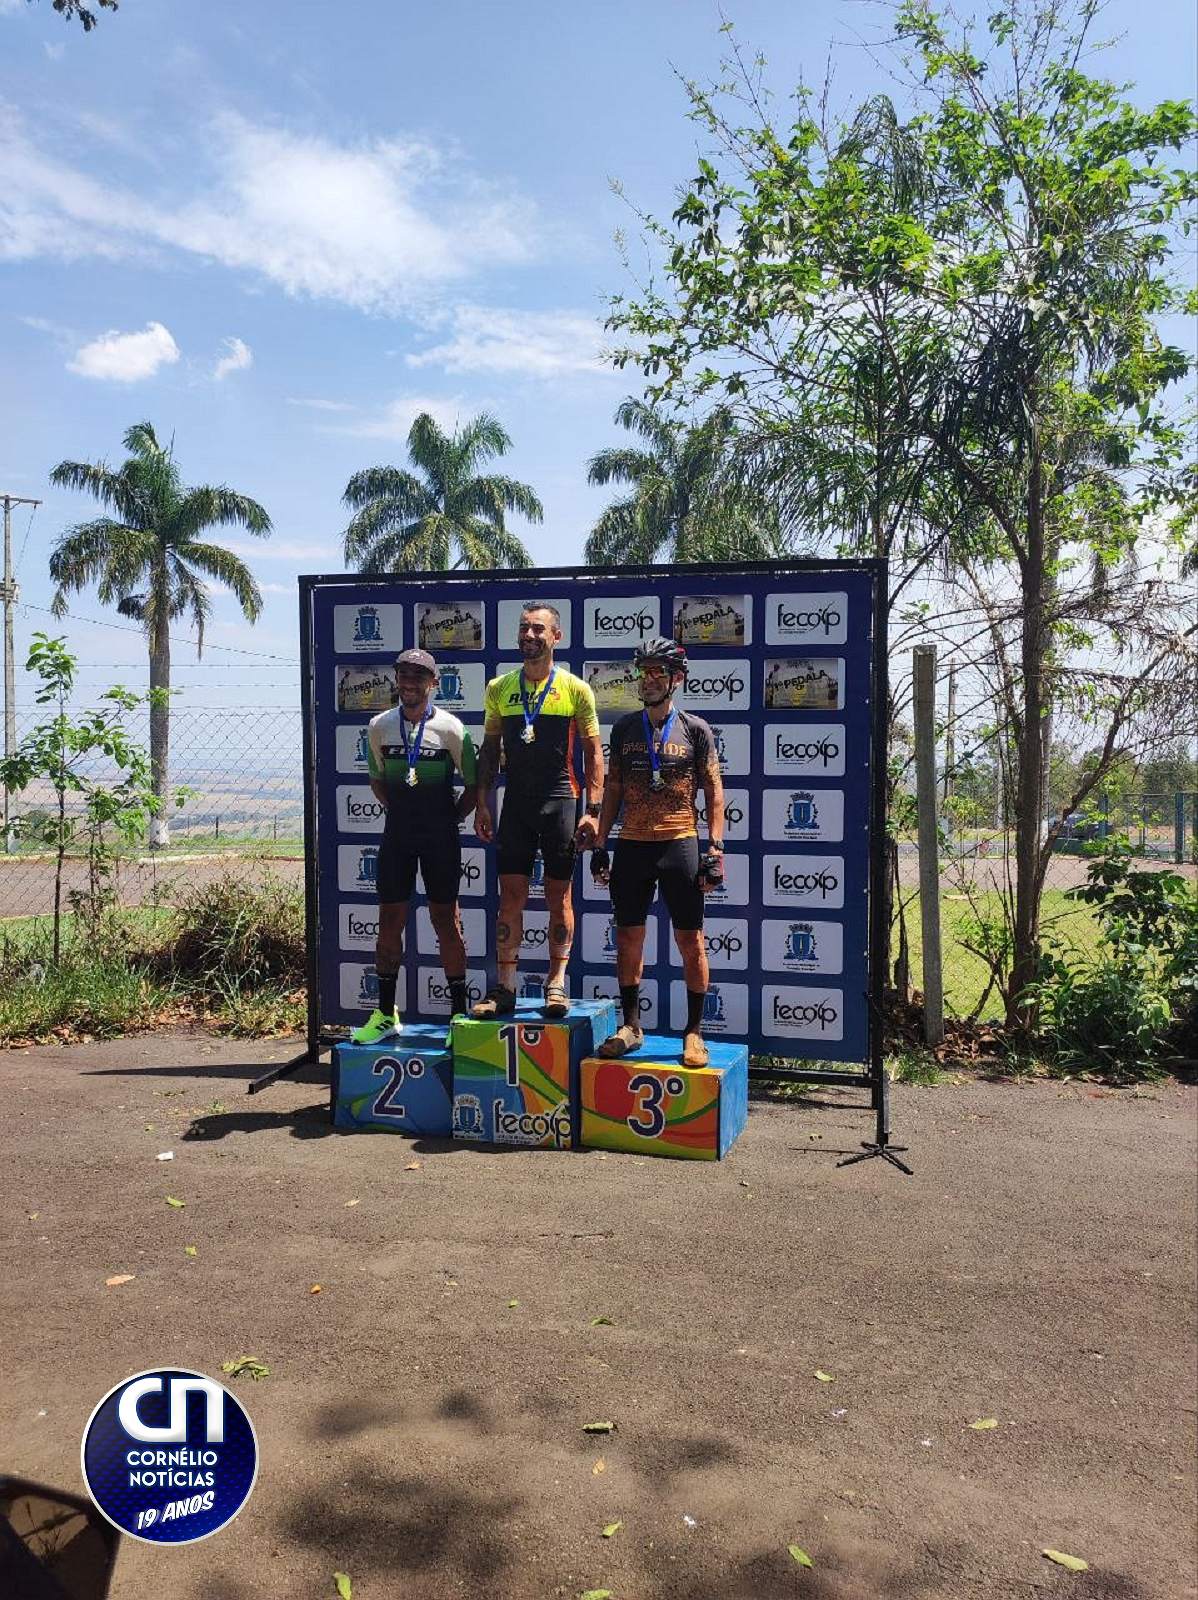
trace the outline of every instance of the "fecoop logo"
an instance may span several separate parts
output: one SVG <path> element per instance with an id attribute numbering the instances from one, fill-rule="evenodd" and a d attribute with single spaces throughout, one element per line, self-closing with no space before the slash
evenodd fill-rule
<path id="1" fill-rule="evenodd" d="M 450 989 L 442 969 L 422 966 L 418 970 L 418 1002 L 421 1015 L 446 1016 L 450 1015 Z M 486 985 L 486 971 L 469 969 L 466 974 L 468 999 L 472 1005 L 483 997 Z"/>
<path id="2" fill-rule="evenodd" d="M 749 836 L 749 798 L 747 789 L 724 789 L 725 813 L 725 841 L 738 842 L 747 840 Z M 706 798 L 701 788 L 695 795 L 695 804 L 698 826 L 703 835 L 707 834 Z"/>
<path id="3" fill-rule="evenodd" d="M 735 970 L 746 970 L 748 965 L 748 924 L 746 920 L 713 918 L 709 916 L 704 919 L 704 941 L 709 961 L 712 967 Z M 671 963 L 675 966 L 681 966 L 681 958 L 673 941 L 671 939 Z"/>
<path id="4" fill-rule="evenodd" d="M 339 785 L 336 792 L 337 827 L 340 833 L 359 833 L 382 834 L 386 813 L 385 808 L 377 801 L 369 788 L 361 785 Z"/>
<path id="5" fill-rule="evenodd" d="M 843 993 L 839 990 L 821 991 L 816 989 L 766 984 L 762 990 L 762 1032 L 773 1037 L 836 1041 L 843 1038 Z"/>
<path id="6" fill-rule="evenodd" d="M 377 907 L 367 907 L 350 904 L 341 906 L 339 912 L 339 932 L 341 949 L 374 951 L 378 940 L 379 917 Z"/>
<path id="7" fill-rule="evenodd" d="M 767 723 L 764 731 L 765 749 L 764 770 L 767 775 L 816 774 L 823 776 L 843 776 L 845 771 L 845 726 L 836 724 Z"/>
<path id="8" fill-rule="evenodd" d="M 495 1098 L 492 1103 L 494 1139 L 499 1143 L 543 1146 L 551 1141 L 554 1148 L 567 1150 L 572 1145 L 570 1112 L 566 1101 L 561 1102 L 551 1110 L 541 1113 L 530 1113 L 509 1108 L 503 1099 Z"/>
<path id="9" fill-rule="evenodd" d="M 526 910 L 524 914 L 520 948 L 520 957 L 543 956 L 548 949 L 549 939 L 549 912 L 531 912 Z"/>
<path id="10" fill-rule="evenodd" d="M 762 859 L 764 903 L 771 906 L 807 905 L 838 909 L 844 906 L 844 858 L 767 854 Z"/>
<path id="11" fill-rule="evenodd" d="M 727 662 L 697 661 L 691 659 L 686 681 L 679 698 L 686 708 L 696 710 L 712 709 L 724 711 L 749 709 L 750 668 L 747 659 Z"/>
<path id="12" fill-rule="evenodd" d="M 465 897 L 477 898 L 486 893 L 486 873 L 485 868 L 486 854 L 483 848 L 466 847 L 462 849 L 459 885 L 459 894 Z M 417 873 L 417 888 L 421 894 L 427 894 L 422 869 Z"/>
<path id="13" fill-rule="evenodd" d="M 251 1421 L 239 1401 L 222 1386 L 202 1374 L 178 1368 L 137 1373 L 112 1389 L 95 1408 L 84 1431 L 81 1454 L 84 1482 L 99 1511 L 119 1530 L 144 1543 L 178 1545 L 198 1542 L 225 1527 L 246 1503 L 256 1480 L 259 1452 Z"/>
<path id="14" fill-rule="evenodd" d="M 766 606 L 766 645 L 805 644 L 809 643 L 840 644 L 847 641 L 848 594 L 838 592 L 821 594 L 777 593 L 769 595 Z"/>
<path id="15" fill-rule="evenodd" d="M 584 647 L 589 648 L 605 645 L 634 645 L 640 641 L 660 634 L 660 603 L 657 596 L 639 596 L 595 598 L 584 601 Z"/>

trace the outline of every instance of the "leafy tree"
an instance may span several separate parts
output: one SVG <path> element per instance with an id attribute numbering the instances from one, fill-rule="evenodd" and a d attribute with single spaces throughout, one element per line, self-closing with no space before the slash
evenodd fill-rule
<path id="1" fill-rule="evenodd" d="M 163 810 L 168 788 L 171 623 L 188 616 L 197 629 L 197 655 L 201 655 L 205 628 L 212 613 L 208 577 L 230 589 L 248 622 L 255 622 L 261 610 L 261 593 L 249 568 L 234 552 L 200 537 L 209 527 L 239 526 L 256 535 L 268 536 L 272 525 L 264 508 L 252 498 L 222 486 L 184 487 L 171 447 L 161 446 L 149 421 L 129 428 L 122 443 L 131 454 L 118 470 L 102 464 L 63 461 L 51 472 L 51 481 L 58 486 L 89 493 L 116 513 L 70 527 L 60 538 L 49 560 L 50 575 L 58 585 L 52 607 L 58 616 L 66 613 L 67 595 L 94 583 L 101 602 L 142 623 L 148 639 L 150 674 L 150 749 L 155 793 L 161 803 L 150 827 L 150 844 L 155 848 L 169 845 L 169 831 Z"/>
<path id="2" fill-rule="evenodd" d="M 415 472 L 383 465 L 356 473 L 349 481 L 342 501 L 355 512 L 344 534 L 345 560 L 365 573 L 401 571 L 530 567 L 533 562 L 521 540 L 507 528 L 506 515 L 514 512 L 537 524 L 543 520 L 543 506 L 531 487 L 501 474 L 479 475 L 481 465 L 511 449 L 511 438 L 495 418 L 482 413 L 448 435 L 428 413 L 415 418 L 408 435 L 408 454 Z"/>
<path id="3" fill-rule="evenodd" d="M 1193 136 L 1195 112 L 1181 100 L 1142 110 L 1078 67 L 1098 8 L 1093 0 L 1038 0 L 997 5 L 985 21 L 986 42 L 975 51 L 976 30 L 944 18 L 925 0 L 905 0 L 894 8 L 895 30 L 920 108 L 904 123 L 881 102 L 851 120 L 843 138 L 828 140 L 802 94 L 795 126 L 779 134 L 754 96 L 752 125 L 733 128 L 713 98 L 696 92 L 694 109 L 721 147 L 725 171 L 705 157 L 669 225 L 653 224 L 665 250 L 665 288 L 615 302 L 612 322 L 634 341 L 617 359 L 642 365 L 653 398 L 720 393 L 738 405 L 796 411 L 810 440 L 825 415 L 834 441 L 863 389 L 845 382 L 857 326 L 873 344 L 893 437 L 969 515 L 950 555 L 970 573 L 1003 676 L 1000 704 L 1011 739 L 1015 829 L 1012 959 L 1005 990 L 1010 1021 L 1032 1020 L 1023 998 L 1037 967 L 1040 897 L 1052 842 L 1043 825 L 1051 712 L 1069 696 L 1099 722 L 1104 760 L 1116 758 L 1130 718 L 1192 671 L 1192 630 L 1150 630 L 1137 667 L 1107 673 L 1092 695 L 1065 653 L 1094 646 L 1106 612 L 1105 580 L 1130 560 L 1144 525 L 1185 503 L 1187 435 L 1170 412 L 1170 387 L 1189 370 L 1186 355 L 1161 340 L 1157 319 L 1182 303 L 1168 275 L 1173 231 L 1198 193 L 1198 179 L 1163 159 Z M 1061 578 L 1080 561 L 1095 573 L 1087 601 Z M 1168 537 L 1184 537 L 1177 517 L 1163 523 Z M 1121 648 L 1137 644 L 1131 612 Z"/>
<path id="4" fill-rule="evenodd" d="M 144 751 L 131 739 L 123 718 L 146 701 L 120 687 L 111 688 L 102 695 L 103 706 L 72 719 L 66 708 L 74 686 L 77 663 L 62 640 L 35 633 L 25 668 L 41 680 L 34 699 L 38 705 L 58 707 L 54 717 L 30 730 L 12 756 L 0 760 L 0 784 L 16 794 L 39 782 L 49 787 L 56 799 L 52 814 L 37 817 L 38 835 L 55 850 L 53 959 L 60 958 L 63 872 L 67 850 L 84 834 L 89 883 L 86 892 L 72 891 L 70 898 L 92 937 L 99 933 L 102 916 L 114 900 L 115 857 L 109 845 L 112 834 L 127 844 L 139 839 L 161 803 L 153 788 L 151 765 Z M 114 782 L 96 773 L 95 762 L 103 757 L 118 774 Z M 18 820 L 17 832 L 28 834 L 31 815 Z M 78 809 L 68 812 L 68 796 Z"/>
<path id="5" fill-rule="evenodd" d="M 85 33 L 89 32 L 97 25 L 98 17 L 82 0 L 52 0 L 53 9 L 69 21 L 78 19 Z M 114 12 L 119 9 L 118 0 L 95 0 L 100 7 Z"/>
<path id="6" fill-rule="evenodd" d="M 644 441 L 644 447 L 626 446 L 604 448 L 590 460 L 587 481 L 594 485 L 629 484 L 633 492 L 612 502 L 599 517 L 586 543 L 586 561 L 592 565 L 636 563 L 766 559 L 781 553 L 776 520 L 753 490 L 730 479 L 729 468 L 736 430 L 729 407 L 717 407 L 693 426 L 672 420 L 644 401 L 627 397 L 616 410 L 615 421 Z"/>

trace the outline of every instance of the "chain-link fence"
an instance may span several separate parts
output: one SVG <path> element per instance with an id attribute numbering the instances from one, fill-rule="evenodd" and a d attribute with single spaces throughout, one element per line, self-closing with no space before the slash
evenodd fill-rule
<path id="1" fill-rule="evenodd" d="M 956 796 L 941 808 L 940 899 L 943 983 L 946 1015 L 983 1020 L 1001 1017 L 1003 1009 L 996 973 L 1008 969 L 1015 886 L 1015 831 L 992 802 L 983 804 Z M 1198 882 L 1198 793 L 1183 791 L 1158 795 L 1098 796 L 1083 814 L 1046 817 L 1044 826 L 1062 824 L 1046 866 L 1040 927 L 1045 944 L 1068 954 L 1080 964 L 1102 956 L 1101 929 L 1091 909 L 1070 892 L 1086 884 L 1089 865 L 1105 841 L 1129 845 L 1138 869 L 1168 868 Z M 892 960 L 906 964 L 913 985 L 922 985 L 922 946 L 918 857 L 913 816 L 898 838 L 898 891 L 893 905 Z"/>
<path id="2" fill-rule="evenodd" d="M 181 793 L 182 803 L 168 808 L 169 847 L 151 852 L 144 842 L 119 847 L 113 882 L 119 901 L 128 906 L 170 902 L 182 885 L 191 886 L 227 872 L 259 873 L 268 866 L 289 881 L 303 881 L 302 719 L 296 708 L 203 709 L 171 707 L 169 778 L 171 793 Z M 65 796 L 66 815 L 77 823 L 60 874 L 57 864 L 57 795 L 51 783 L 39 779 L 9 798 L 10 829 L 0 853 L 0 920 L 49 916 L 53 910 L 57 885 L 65 910 L 72 892 L 83 892 L 88 886 L 87 842 L 79 796 Z M 31 730 L 52 715 L 51 711 L 19 710 L 16 731 L 18 747 Z M 146 749 L 149 741 L 147 713 L 138 710 L 125 719 L 130 735 Z M 98 756 L 81 768 L 92 779 L 116 779 L 116 769 Z"/>

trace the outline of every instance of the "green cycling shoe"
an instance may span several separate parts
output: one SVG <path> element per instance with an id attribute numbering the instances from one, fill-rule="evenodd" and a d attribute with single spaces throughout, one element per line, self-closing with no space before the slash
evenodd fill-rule
<path id="1" fill-rule="evenodd" d="M 401 1033 L 402 1024 L 398 1010 L 390 1014 L 376 1008 L 365 1024 L 350 1033 L 350 1042 L 356 1045 L 375 1045 L 396 1037 Z"/>

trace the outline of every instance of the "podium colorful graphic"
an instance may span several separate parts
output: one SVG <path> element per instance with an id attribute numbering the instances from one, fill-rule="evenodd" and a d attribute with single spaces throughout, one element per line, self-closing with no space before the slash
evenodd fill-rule
<path id="1" fill-rule="evenodd" d="M 555 1150 L 584 1147 L 688 1159 L 717 1160 L 726 1155 L 747 1121 L 748 1047 L 710 1040 L 710 1064 L 701 1070 L 682 1067 L 680 1040 L 658 1035 L 648 1035 L 639 1051 L 611 1062 L 596 1055 L 598 1047 L 617 1029 L 616 1007 L 611 1000 L 575 1001 L 566 1019 L 548 1020 L 536 1000 L 519 1002 L 513 1015 L 486 1021 L 458 1016 L 450 1026 L 407 1023 L 397 1038 L 374 1048 L 343 1043 L 334 1048 L 330 1108 L 334 1126 L 348 1132 L 388 1131 L 431 1138 Z"/>

